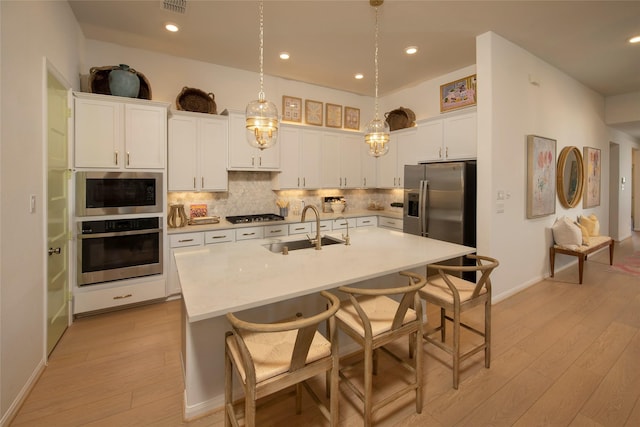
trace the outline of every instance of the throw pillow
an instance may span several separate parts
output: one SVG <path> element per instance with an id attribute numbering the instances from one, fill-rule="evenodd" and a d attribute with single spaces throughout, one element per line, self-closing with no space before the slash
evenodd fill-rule
<path id="1" fill-rule="evenodd" d="M 589 236 L 599 236 L 599 231 L 600 227 L 599 222 L 596 216 L 592 214 L 588 217 L 584 216 L 579 216 L 579 223 L 586 227 L 589 234 Z"/>
<path id="2" fill-rule="evenodd" d="M 583 225 L 579 223 L 576 223 L 580 228 L 582 236 L 582 244 L 585 245 L 589 245 L 590 241 L 590 238 L 589 233 L 586 227 Z"/>
<path id="3" fill-rule="evenodd" d="M 578 225 L 565 216 L 557 219 L 552 227 L 553 237 L 556 244 L 571 249 L 577 249 L 582 243 L 582 233 Z"/>

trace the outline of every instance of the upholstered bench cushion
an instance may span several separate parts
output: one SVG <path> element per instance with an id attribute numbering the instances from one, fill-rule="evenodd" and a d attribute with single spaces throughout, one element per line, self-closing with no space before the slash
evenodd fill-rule
<path id="1" fill-rule="evenodd" d="M 399 303 L 389 297 L 383 296 L 365 296 L 358 299 L 360 305 L 367 315 L 371 324 L 372 332 L 373 336 L 390 331 L 395 314 L 398 308 Z M 361 320 L 356 310 L 350 301 L 341 302 L 341 309 L 335 314 L 338 318 L 361 336 L 365 336 L 363 325 Z M 414 309 L 408 309 L 403 320 L 403 324 L 417 319 Z"/>
<path id="2" fill-rule="evenodd" d="M 443 278 L 439 274 L 428 277 L 427 283 L 424 288 L 419 291 L 419 293 L 428 293 L 438 298 L 451 304 L 454 304 L 453 293 Z M 476 284 L 452 275 L 447 275 L 448 278 L 457 289 L 460 297 L 460 302 L 463 303 L 470 300 L 476 285 Z M 483 287 L 480 291 L 479 296 L 487 292 L 486 287 Z"/>
<path id="3" fill-rule="evenodd" d="M 257 383 L 287 372 L 290 368 L 290 364 L 298 330 L 280 332 L 243 332 L 242 337 L 252 357 L 255 367 Z M 306 360 L 307 364 L 331 355 L 331 344 L 316 330 Z M 226 338 L 233 358 L 243 381 L 246 381 L 246 375 L 236 340 L 233 335 Z"/>
<path id="4" fill-rule="evenodd" d="M 607 236 L 593 236 L 589 238 L 589 245 L 582 245 L 578 246 L 572 245 L 565 246 L 561 245 L 554 245 L 555 248 L 571 250 L 580 253 L 588 253 L 592 249 L 610 241 L 611 241 L 611 237 Z"/>

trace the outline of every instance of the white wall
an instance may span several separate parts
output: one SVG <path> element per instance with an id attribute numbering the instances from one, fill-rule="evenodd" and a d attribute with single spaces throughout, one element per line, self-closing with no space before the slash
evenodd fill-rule
<path id="1" fill-rule="evenodd" d="M 44 157 L 46 153 L 43 140 L 44 70 L 44 56 L 48 59 L 67 80 L 79 86 L 78 73 L 80 33 L 74 16 L 67 2 L 34 1 L 1 1 L 0 6 L 1 14 L 1 83 L 2 87 L 0 177 L 1 188 L 0 203 L 2 214 L 0 218 L 1 241 L 0 290 L 0 414 L 4 423 L 30 381 L 45 361 L 44 292 L 46 271 L 42 261 L 46 247 L 46 226 L 42 208 L 45 201 Z M 29 198 L 32 194 L 36 196 L 36 213 L 29 214 Z"/>
<path id="2" fill-rule="evenodd" d="M 214 94 L 218 113 L 225 109 L 243 111 L 251 100 L 257 99 L 259 90 L 259 74 L 255 73 L 198 61 L 92 40 L 86 40 L 86 60 L 82 66 L 82 74 L 89 74 L 91 67 L 97 67 L 124 63 L 144 74 L 149 82 L 154 100 L 170 102 L 171 108 L 176 109 L 176 98 L 184 86 L 200 89 Z M 357 108 L 361 109 L 361 127 L 373 117 L 373 98 L 367 97 L 291 80 L 271 77 L 265 69 L 264 89 L 266 98 L 277 106 L 282 114 L 282 96 L 287 95 L 307 99 Z"/>
<path id="3" fill-rule="evenodd" d="M 632 195 L 631 193 L 634 188 L 632 184 L 632 171 L 634 151 L 640 149 L 640 143 L 630 136 L 615 129 L 609 128 L 608 141 L 617 145 L 617 157 L 611 159 L 611 163 L 617 165 L 616 178 L 612 177 L 609 188 L 611 192 L 615 194 L 614 200 L 617 204 L 617 215 L 615 229 L 613 227 L 614 221 L 612 221 L 611 235 L 618 241 L 620 241 L 630 237 L 632 230 L 632 221 L 631 217 L 632 207 Z M 636 195 L 640 194 L 640 185 L 635 187 Z M 621 183 L 621 178 L 625 178 L 626 184 Z M 601 193 L 602 198 L 607 196 L 603 193 Z M 635 198 L 640 200 L 640 195 Z M 637 229 L 640 224 L 635 224 Z"/>

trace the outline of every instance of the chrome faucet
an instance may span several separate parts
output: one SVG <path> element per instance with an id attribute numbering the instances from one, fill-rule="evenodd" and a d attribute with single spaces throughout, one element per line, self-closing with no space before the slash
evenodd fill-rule
<path id="1" fill-rule="evenodd" d="M 336 221 L 340 219 L 345 219 L 347 228 L 347 232 L 346 237 L 343 233 L 342 236 L 343 240 L 345 241 L 345 245 L 350 245 L 349 227 L 349 223 L 347 219 L 343 216 L 339 216 L 338 218 L 335 218 Z"/>
<path id="2" fill-rule="evenodd" d="M 310 241 L 315 244 L 315 250 L 321 250 L 320 219 L 320 215 L 318 209 L 314 205 L 308 204 L 310 205 L 306 205 L 302 211 L 301 218 L 301 222 L 305 222 L 305 217 L 307 209 L 312 209 L 316 216 L 316 236 L 315 243 L 311 238 Z"/>

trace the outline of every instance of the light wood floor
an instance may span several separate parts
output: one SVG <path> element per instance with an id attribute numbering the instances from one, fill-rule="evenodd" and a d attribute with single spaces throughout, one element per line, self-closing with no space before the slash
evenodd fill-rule
<path id="1" fill-rule="evenodd" d="M 484 369 L 480 353 L 464 364 L 459 391 L 451 389 L 451 371 L 433 357 L 425 357 L 424 411 L 418 416 L 410 397 L 400 400 L 390 411 L 378 413 L 376 425 L 425 426 L 542 425 L 565 426 L 640 426 L 640 278 L 609 271 L 607 250 L 591 255 L 585 266 L 584 285 L 577 285 L 577 266 L 570 267 L 514 296 L 493 306 L 493 355 L 491 369 Z M 70 327 L 53 353 L 48 366 L 15 418 L 11 426 L 221 426 L 223 418 L 220 412 L 186 423 L 182 421 L 182 377 L 180 365 L 180 301 L 175 301 L 79 319 Z M 291 425 L 321 426 L 326 424 L 307 396 L 302 414 L 296 417 L 291 393 L 286 393 L 265 403 L 258 411 L 259 425 L 274 426 L 287 422 Z M 342 426 L 362 425 L 359 407 L 343 387 L 341 395 L 340 418 Z M 380 373 L 374 381 L 376 389 L 390 387 L 402 378 L 382 356 Z M 640 249 L 640 232 L 616 247 L 616 260 Z M 471 314 L 472 323 L 479 323 L 480 311 Z M 429 315 L 434 320 L 436 312 L 429 308 Z M 464 335 L 467 343 L 475 338 Z"/>

